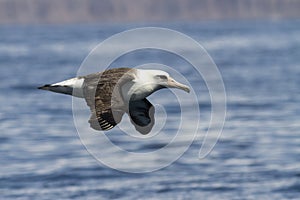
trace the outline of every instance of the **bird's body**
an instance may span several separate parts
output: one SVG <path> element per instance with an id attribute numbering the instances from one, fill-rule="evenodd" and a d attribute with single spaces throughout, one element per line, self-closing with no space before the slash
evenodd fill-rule
<path id="1" fill-rule="evenodd" d="M 78 77 L 50 85 L 45 85 L 39 88 L 40 89 L 48 90 L 54 92 L 66 94 L 85 99 L 91 111 L 91 116 L 89 122 L 91 127 L 96 130 L 109 130 L 118 124 L 121 120 L 124 113 L 127 113 L 130 117 L 133 124 L 138 131 L 143 134 L 146 134 L 150 132 L 154 124 L 154 108 L 150 102 L 146 98 L 147 96 L 160 89 L 168 87 L 178 88 L 189 92 L 189 88 L 186 86 L 177 82 L 169 76 L 169 74 L 160 70 L 149 70 L 125 68 L 113 68 L 105 71 Z"/>

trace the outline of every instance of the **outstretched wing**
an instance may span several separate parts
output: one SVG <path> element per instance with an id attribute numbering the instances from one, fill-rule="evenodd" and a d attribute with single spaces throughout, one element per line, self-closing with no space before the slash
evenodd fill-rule
<path id="1" fill-rule="evenodd" d="M 131 119 L 132 124 L 135 126 L 136 130 L 140 132 L 142 134 L 148 134 L 152 129 L 154 125 L 155 121 L 154 117 L 155 109 L 153 105 L 145 98 L 141 100 L 130 101 L 129 104 L 129 115 Z"/>
<path id="2" fill-rule="evenodd" d="M 106 71 L 99 73 L 89 75 L 84 77 L 84 82 L 83 91 L 85 99 L 91 111 L 91 116 L 89 120 L 90 125 L 93 129 L 98 130 L 107 130 L 111 129 L 115 126 L 120 122 L 125 111 L 119 108 L 124 104 L 121 92 L 120 93 L 121 85 L 128 81 L 130 81 L 134 79 L 133 73 L 127 73 L 133 69 L 127 68 L 117 68 L 115 69 L 110 69 Z"/>
<path id="3" fill-rule="evenodd" d="M 91 116 L 88 122 L 89 122 L 91 127 L 96 130 L 110 130 L 120 122 L 124 113 L 125 112 L 118 112 L 113 114 L 111 109 L 104 111 L 100 112 L 99 111 L 97 115 L 97 111 L 95 108 L 92 112 Z"/>

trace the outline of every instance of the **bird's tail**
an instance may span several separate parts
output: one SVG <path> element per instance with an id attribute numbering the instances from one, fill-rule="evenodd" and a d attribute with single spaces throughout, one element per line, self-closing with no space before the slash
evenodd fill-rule
<path id="1" fill-rule="evenodd" d="M 37 88 L 39 89 L 46 90 L 54 92 L 59 93 L 76 96 L 77 97 L 83 97 L 83 88 L 82 90 L 84 80 L 80 78 L 74 78 L 64 81 L 53 84 L 47 84 Z"/>
<path id="2" fill-rule="evenodd" d="M 49 84 L 47 84 L 45 85 L 37 88 L 40 89 L 54 92 L 59 93 L 70 95 L 74 94 L 73 93 L 73 88 L 72 88 L 68 86 L 64 86 Z"/>

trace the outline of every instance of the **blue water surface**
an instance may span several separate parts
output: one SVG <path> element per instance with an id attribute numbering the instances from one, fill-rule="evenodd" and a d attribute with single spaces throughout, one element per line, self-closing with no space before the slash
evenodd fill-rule
<path id="1" fill-rule="evenodd" d="M 299 199 L 300 193 L 300 64 L 300 21 L 260 22 L 227 22 L 217 22 L 161 24 L 155 25 L 176 30 L 188 35 L 202 44 L 214 60 L 223 77 L 227 95 L 227 120 L 221 137 L 210 155 L 200 161 L 197 157 L 202 140 L 196 140 L 181 158 L 168 167 L 151 173 L 135 174 L 120 172 L 101 164 L 90 155 L 80 141 L 73 121 L 71 97 L 42 91 L 35 89 L 40 85 L 56 82 L 75 76 L 81 63 L 91 50 L 100 42 L 112 35 L 125 30 L 144 25 L 117 25 L 17 26 L 1 26 L 0 31 L 0 131 L 0 199 L 185 199 Z M 114 62 L 112 67 L 133 65 L 152 62 L 156 62 L 171 65 L 182 65 L 182 72 L 188 80 L 194 74 L 188 63 L 175 59 L 169 54 L 152 50 L 128 55 Z M 199 134 L 203 134 L 208 126 L 210 107 L 209 97 L 203 82 L 198 89 L 203 92 L 199 104 L 202 116 Z M 159 148 L 165 144 L 140 145 L 123 139 L 118 142 L 132 150 L 143 151 Z M 177 105 L 161 100 L 170 116 L 179 115 Z M 155 95 L 153 100 L 163 99 L 165 95 Z M 166 134 L 172 135 L 175 131 L 171 128 L 166 130 Z"/>

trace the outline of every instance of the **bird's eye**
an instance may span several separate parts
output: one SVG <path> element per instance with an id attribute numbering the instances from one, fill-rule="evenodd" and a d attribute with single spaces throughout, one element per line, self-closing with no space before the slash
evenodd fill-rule
<path id="1" fill-rule="evenodd" d="M 167 76 L 163 75 L 157 75 L 157 77 L 163 80 L 167 80 Z"/>

